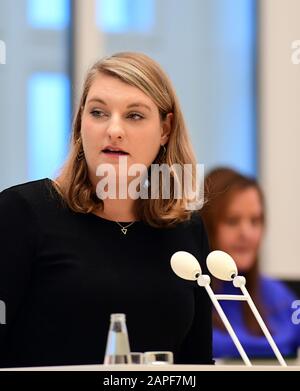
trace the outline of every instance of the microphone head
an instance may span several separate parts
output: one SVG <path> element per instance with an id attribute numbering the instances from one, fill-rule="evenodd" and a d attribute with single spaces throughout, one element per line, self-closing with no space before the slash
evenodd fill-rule
<path id="1" fill-rule="evenodd" d="M 217 250 L 211 252 L 208 256 L 206 261 L 207 263 L 207 267 L 210 273 L 215 277 L 222 280 L 227 281 L 232 281 L 238 274 L 237 267 L 232 257 L 224 251 Z"/>
<path id="2" fill-rule="evenodd" d="M 187 280 L 196 280 L 202 273 L 200 265 L 196 258 L 191 254 L 185 251 L 179 251 L 174 253 L 171 259 L 171 267 L 175 274 L 180 277 Z"/>

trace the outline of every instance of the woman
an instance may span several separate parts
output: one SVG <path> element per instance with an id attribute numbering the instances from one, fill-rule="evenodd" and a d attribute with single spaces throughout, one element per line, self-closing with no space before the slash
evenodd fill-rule
<path id="1" fill-rule="evenodd" d="M 211 246 L 213 250 L 219 249 L 229 253 L 235 261 L 240 274 L 246 277 L 248 291 L 258 308 L 282 354 L 287 355 L 295 355 L 299 336 L 297 326 L 293 325 L 291 306 L 296 297 L 280 282 L 273 280 L 259 274 L 258 252 L 260 247 L 264 231 L 265 221 L 265 211 L 262 191 L 256 181 L 227 168 L 219 168 L 214 170 L 206 177 L 205 182 L 210 199 L 201 212 L 208 234 Z M 248 355 L 254 357 L 273 357 L 274 354 L 270 347 L 250 309 L 248 304 L 235 301 L 223 301 L 222 306 Z M 215 357 L 239 357 L 239 354 L 226 330 L 216 314 L 214 314 L 213 353 Z M 233 287 L 231 282 L 217 283 L 215 281 L 215 291 L 230 294 L 239 294 L 240 291 Z"/>
<path id="2" fill-rule="evenodd" d="M 208 243 L 201 219 L 187 208 L 187 198 L 139 197 L 131 196 L 129 188 L 137 176 L 128 175 L 137 163 L 145 167 L 138 189 L 149 193 L 153 186 L 150 168 L 151 163 L 180 164 L 196 164 L 179 104 L 169 80 L 159 66 L 146 55 L 135 53 L 119 53 L 101 60 L 95 64 L 87 74 L 79 107 L 75 117 L 69 157 L 55 182 L 47 178 L 12 187 L 2 192 L 0 196 L 1 255 L 0 268 L 0 297 L 7 305 L 7 324 L 0 326 L 0 361 L 2 366 L 22 366 L 88 364 L 103 363 L 110 313 L 126 313 L 131 351 L 172 350 L 177 363 L 212 363 L 211 308 L 207 295 L 194 284 L 180 279 L 170 269 L 170 258 L 175 251 L 184 250 L 191 252 L 203 263 L 208 253 Z M 173 174 L 170 185 L 173 189 L 179 182 Z M 117 189 L 108 189 L 112 183 Z M 108 175 L 103 169 L 108 167 Z"/>

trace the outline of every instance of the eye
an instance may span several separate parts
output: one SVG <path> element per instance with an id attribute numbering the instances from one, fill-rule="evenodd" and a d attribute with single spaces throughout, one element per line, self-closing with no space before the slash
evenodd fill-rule
<path id="1" fill-rule="evenodd" d="M 239 218 L 237 217 L 229 217 L 225 219 L 226 224 L 230 226 L 234 226 L 238 225 L 239 221 Z"/>
<path id="2" fill-rule="evenodd" d="M 90 111 L 90 113 L 93 117 L 100 118 L 105 116 L 107 114 L 103 111 L 98 109 L 94 109 Z"/>
<path id="3" fill-rule="evenodd" d="M 139 120 L 144 119 L 144 116 L 139 113 L 135 112 L 131 112 L 133 113 L 129 113 L 127 117 L 131 119 L 136 121 Z"/>
<path id="4" fill-rule="evenodd" d="M 257 226 L 262 225 L 262 218 L 260 217 L 254 217 L 256 218 L 252 218 L 251 221 L 251 222 L 253 226 Z"/>

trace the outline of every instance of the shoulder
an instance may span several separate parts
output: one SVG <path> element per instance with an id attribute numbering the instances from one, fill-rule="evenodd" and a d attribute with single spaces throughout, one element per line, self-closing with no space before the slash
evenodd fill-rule
<path id="1" fill-rule="evenodd" d="M 268 298 L 271 301 L 276 301 L 281 303 L 284 302 L 289 302 L 289 303 L 295 299 L 295 296 L 291 290 L 282 282 L 273 278 L 262 276 L 260 280 L 260 284 L 262 292 L 264 297 Z"/>
<path id="2" fill-rule="evenodd" d="M 196 238 L 198 242 L 202 239 L 201 238 L 205 240 L 206 242 L 207 238 L 206 231 L 202 218 L 199 213 L 195 212 L 192 212 L 189 219 L 187 219 L 179 223 L 173 227 L 174 230 L 181 234 L 187 235 L 191 237 Z"/>
<path id="3" fill-rule="evenodd" d="M 45 191 L 45 187 L 48 180 L 42 179 L 44 180 L 34 181 L 17 185 L 7 188 L 0 193 L 0 229 L 3 234 L 1 238 L 2 242 L 6 240 L 11 236 L 15 237 L 20 234 L 24 238 L 35 237 L 39 231 L 39 227 L 36 216 L 36 210 L 37 200 L 41 198 L 41 194 Z"/>
<path id="4" fill-rule="evenodd" d="M 186 217 L 186 219 L 173 223 L 173 222 L 169 225 L 164 226 L 159 229 L 160 232 L 161 229 L 164 231 L 175 233 L 185 233 L 190 234 L 195 231 L 199 239 L 199 233 L 204 232 L 205 232 L 205 229 L 203 221 L 199 213 L 193 212 L 192 212 L 189 217 Z"/>
<path id="5" fill-rule="evenodd" d="M 190 243 L 192 250 L 193 255 L 201 262 L 202 267 L 204 267 L 204 271 L 207 272 L 206 267 L 206 258 L 210 251 L 210 247 L 209 242 L 204 224 L 199 212 L 196 211 L 192 213 L 191 218 L 183 223 L 183 235 L 186 239 L 186 241 Z"/>
<path id="6" fill-rule="evenodd" d="M 199 213 L 195 212 L 193 212 L 190 217 L 190 219 L 186 220 L 185 221 L 181 223 L 183 228 L 185 229 L 192 230 L 201 231 L 205 232 L 204 224 L 202 218 Z"/>
<path id="7" fill-rule="evenodd" d="M 0 193 L 0 219 L 7 222 L 8 221 L 20 222 L 24 220 L 30 221 L 37 218 L 38 215 L 49 209 L 52 199 L 55 205 L 57 205 L 54 194 L 55 191 L 50 180 L 46 178 L 38 180 L 24 183 L 9 187 Z"/>
<path id="8" fill-rule="evenodd" d="M 40 192 L 50 187 L 51 181 L 51 180 L 47 178 L 43 178 L 43 179 L 36 180 L 11 186 L 11 187 L 5 189 L 0 192 L 0 195 L 14 194 L 18 194 L 21 196 L 27 196 L 31 195 L 36 194 L 37 191 Z"/>
<path id="9" fill-rule="evenodd" d="M 16 203 L 34 204 L 44 198 L 48 198 L 51 194 L 52 190 L 51 180 L 47 178 L 37 180 L 15 185 L 3 190 L 0 194 L 0 204 L 2 207 L 6 205 L 8 206 L 12 206 L 16 205 Z"/>
<path id="10" fill-rule="evenodd" d="M 200 240 L 205 247 L 208 247 L 208 239 L 204 223 L 202 219 L 202 218 L 198 212 L 193 212 L 191 216 L 191 218 L 187 224 L 191 232 L 191 234 L 195 236 L 195 237 L 198 241 Z"/>

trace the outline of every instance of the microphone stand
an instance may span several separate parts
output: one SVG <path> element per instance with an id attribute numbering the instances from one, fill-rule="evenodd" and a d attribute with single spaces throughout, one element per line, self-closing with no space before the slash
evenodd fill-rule
<path id="1" fill-rule="evenodd" d="M 209 276 L 200 274 L 197 278 L 198 285 L 205 288 L 213 304 L 225 326 L 234 343 L 244 362 L 246 366 L 253 366 L 249 359 L 229 321 L 222 308 L 219 303 L 219 300 L 228 300 L 247 301 L 252 311 L 262 330 L 270 345 L 280 364 L 281 365 L 286 367 L 287 365 L 267 328 L 258 311 L 245 286 L 246 282 L 245 278 L 241 276 L 234 277 L 233 282 L 234 286 L 241 289 L 243 295 L 215 295 L 210 285 L 211 280 Z"/>
<path id="2" fill-rule="evenodd" d="M 242 297 L 244 297 L 251 309 L 253 314 L 254 315 L 262 330 L 271 347 L 281 366 L 287 366 L 287 365 L 280 352 L 275 342 L 262 318 L 257 309 L 245 285 L 246 281 L 245 277 L 241 276 L 236 276 L 233 280 L 233 284 L 236 288 L 240 288 L 243 294 Z"/>

